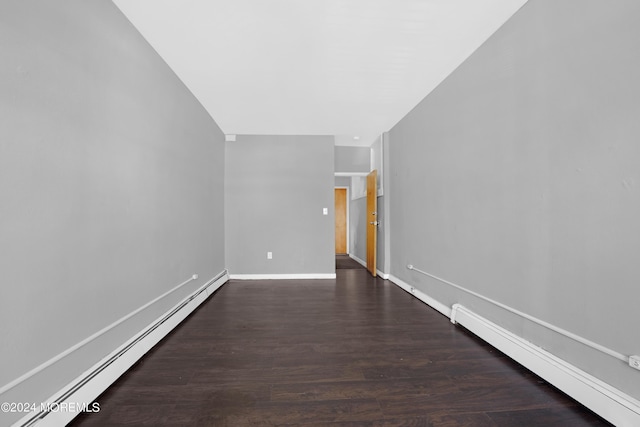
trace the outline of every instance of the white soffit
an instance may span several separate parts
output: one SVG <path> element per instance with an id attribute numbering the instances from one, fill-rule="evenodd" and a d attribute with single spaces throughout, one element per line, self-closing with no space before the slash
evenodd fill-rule
<path id="1" fill-rule="evenodd" d="M 524 4 L 527 0 L 113 0 L 116 4 L 199 100 L 226 134 L 337 135 L 355 145 L 368 145 L 370 138 L 390 129 L 459 65 Z M 364 135 L 357 141 L 352 139 L 354 135 Z"/>

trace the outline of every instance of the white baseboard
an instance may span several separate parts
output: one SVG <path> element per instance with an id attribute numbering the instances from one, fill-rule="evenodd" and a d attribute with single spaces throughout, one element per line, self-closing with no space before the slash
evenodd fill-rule
<path id="1" fill-rule="evenodd" d="M 367 269 L 367 265 L 365 261 L 352 254 L 349 254 L 350 259 L 351 258 L 360 264 Z M 377 269 L 377 275 L 386 280 L 390 279 L 390 275 L 381 271 L 382 270 Z"/>
<path id="2" fill-rule="evenodd" d="M 230 279 L 241 280 L 272 280 L 307 279 L 336 279 L 336 273 L 331 273 L 325 274 L 321 273 L 319 274 L 230 274 L 229 277 Z"/>
<path id="3" fill-rule="evenodd" d="M 377 275 L 385 280 L 388 280 L 390 277 L 390 275 L 381 271 L 382 270 L 377 270 Z"/>
<path id="4" fill-rule="evenodd" d="M 389 279 L 390 281 L 402 289 L 411 294 L 420 300 L 441 313 L 442 314 L 450 318 L 452 311 L 449 307 L 443 304 L 426 294 L 422 292 L 398 278 L 390 274 Z"/>
<path id="5" fill-rule="evenodd" d="M 51 412 L 33 411 L 12 425 L 23 427 L 32 426 L 45 427 L 64 426 L 80 413 L 74 409 L 64 410 L 68 408 L 75 408 L 79 404 L 89 405 L 95 399 L 182 321 L 195 309 L 228 280 L 228 275 L 226 271 L 207 283 L 157 319 L 139 333 L 48 399 L 43 403 L 48 407 L 54 408 Z"/>
<path id="6" fill-rule="evenodd" d="M 616 426 L 640 426 L 640 402 L 617 389 L 607 384 L 561 359 L 495 324 L 456 303 L 453 308 L 453 313 L 455 321 L 514 360 L 521 364 Z"/>
<path id="7" fill-rule="evenodd" d="M 453 323 L 458 323 L 514 360 L 527 368 L 605 419 L 618 426 L 640 426 L 640 402 L 632 397 L 609 385 L 550 353 L 478 315 L 458 304 L 450 308 L 391 274 L 390 281 L 451 319 Z"/>
<path id="8" fill-rule="evenodd" d="M 351 254 L 349 254 L 349 257 L 354 260 L 360 264 L 364 267 L 366 268 L 367 267 L 366 262 L 355 255 Z"/>

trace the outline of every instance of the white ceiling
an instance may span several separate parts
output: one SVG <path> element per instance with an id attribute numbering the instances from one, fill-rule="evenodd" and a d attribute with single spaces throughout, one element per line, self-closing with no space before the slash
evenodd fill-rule
<path id="1" fill-rule="evenodd" d="M 335 135 L 339 145 L 369 145 L 379 134 L 390 129 L 524 4 L 527 0 L 113 0 L 198 99 L 226 134 Z"/>

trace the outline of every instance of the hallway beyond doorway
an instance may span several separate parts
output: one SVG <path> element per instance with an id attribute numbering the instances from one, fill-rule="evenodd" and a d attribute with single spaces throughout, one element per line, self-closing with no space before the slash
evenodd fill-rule
<path id="1" fill-rule="evenodd" d="M 364 266 L 363 266 L 348 255 L 336 255 L 336 269 L 364 269 Z"/>

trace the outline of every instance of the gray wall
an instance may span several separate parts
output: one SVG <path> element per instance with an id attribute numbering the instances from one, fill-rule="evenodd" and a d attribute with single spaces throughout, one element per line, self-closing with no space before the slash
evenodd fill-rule
<path id="1" fill-rule="evenodd" d="M 350 200 L 349 231 L 350 254 L 366 262 L 366 220 L 366 198 L 358 198 L 360 199 Z"/>
<path id="2" fill-rule="evenodd" d="M 228 142 L 226 148 L 226 195 L 225 204 L 227 265 L 231 274 L 335 274 L 334 171 L 334 146 L 333 137 L 321 136 L 254 136 L 238 135 L 236 142 Z M 268 260 L 266 256 L 268 251 L 273 252 L 273 260 Z M 326 207 L 330 215 L 325 216 L 321 210 Z"/>
<path id="3" fill-rule="evenodd" d="M 360 198 L 355 200 L 350 200 L 350 215 L 349 219 L 350 235 L 350 254 L 355 256 L 361 260 L 366 261 L 367 222 L 368 220 L 366 210 L 366 198 Z M 385 228 L 389 227 L 388 219 L 385 215 L 385 197 L 380 195 L 377 199 L 379 216 L 378 217 L 382 224 L 378 227 L 377 246 L 377 270 L 387 274 L 389 270 L 387 262 L 388 255 L 386 249 L 387 241 L 387 237 Z"/>
<path id="4" fill-rule="evenodd" d="M 224 137 L 213 120 L 110 1 L 15 1 L 0 3 L 0 118 L 0 269 L 3 278 L 0 288 L 0 388 L 198 273 L 201 278 L 158 302 L 39 374 L 2 394 L 0 401 L 41 402 L 211 278 L 224 269 L 223 197 Z M 7 425 L 22 414 L 0 414 L 0 424 Z"/>
<path id="5" fill-rule="evenodd" d="M 376 264 L 378 270 L 384 273 L 389 272 L 385 268 L 386 255 L 385 250 L 385 229 L 387 225 L 388 218 L 384 215 L 385 209 L 385 197 L 380 195 L 377 199 L 377 210 L 378 214 L 377 216 L 378 220 L 381 224 L 378 226 L 376 254 L 377 256 Z"/>
<path id="6" fill-rule="evenodd" d="M 336 145 L 334 155 L 334 162 L 335 172 L 350 173 L 358 172 L 362 173 L 370 171 L 370 160 L 371 152 L 369 147 L 359 147 L 337 146 Z"/>
<path id="7" fill-rule="evenodd" d="M 383 181 L 384 195 L 378 199 L 381 225 L 378 232 L 382 235 L 378 249 L 378 254 L 383 254 L 379 260 L 380 270 L 386 274 L 390 274 L 391 256 L 391 228 L 392 224 L 391 213 L 391 207 L 392 203 L 390 187 L 390 174 L 389 169 L 390 161 L 389 136 L 387 132 L 382 135 L 383 143 L 383 167 L 385 171 L 383 175 Z"/>
<path id="8" fill-rule="evenodd" d="M 349 225 L 350 234 L 349 239 L 350 244 L 349 253 L 363 261 L 366 261 L 366 257 L 367 225 L 368 219 L 366 211 L 366 198 L 358 198 L 360 199 L 350 200 Z M 380 195 L 377 199 L 378 207 L 378 217 L 382 224 L 378 227 L 377 248 L 377 269 L 384 273 L 388 273 L 386 244 L 387 237 L 385 228 L 389 226 L 388 219 L 385 215 L 385 197 Z"/>
<path id="9" fill-rule="evenodd" d="M 351 177 L 345 176 L 336 176 L 334 181 L 334 185 L 337 187 L 345 187 L 350 188 L 351 184 Z"/>
<path id="10" fill-rule="evenodd" d="M 562 2 L 531 0 L 446 80 L 390 131 L 392 251 L 391 273 L 447 305 L 459 302 L 636 398 L 640 398 L 640 374 L 623 363 L 533 325 L 524 320 L 406 269 L 407 263 L 627 355 L 640 354 L 640 338 L 637 327 L 637 303 L 640 299 L 640 220 L 640 143 L 640 78 L 639 24 L 640 1 L 566 0 Z"/>

